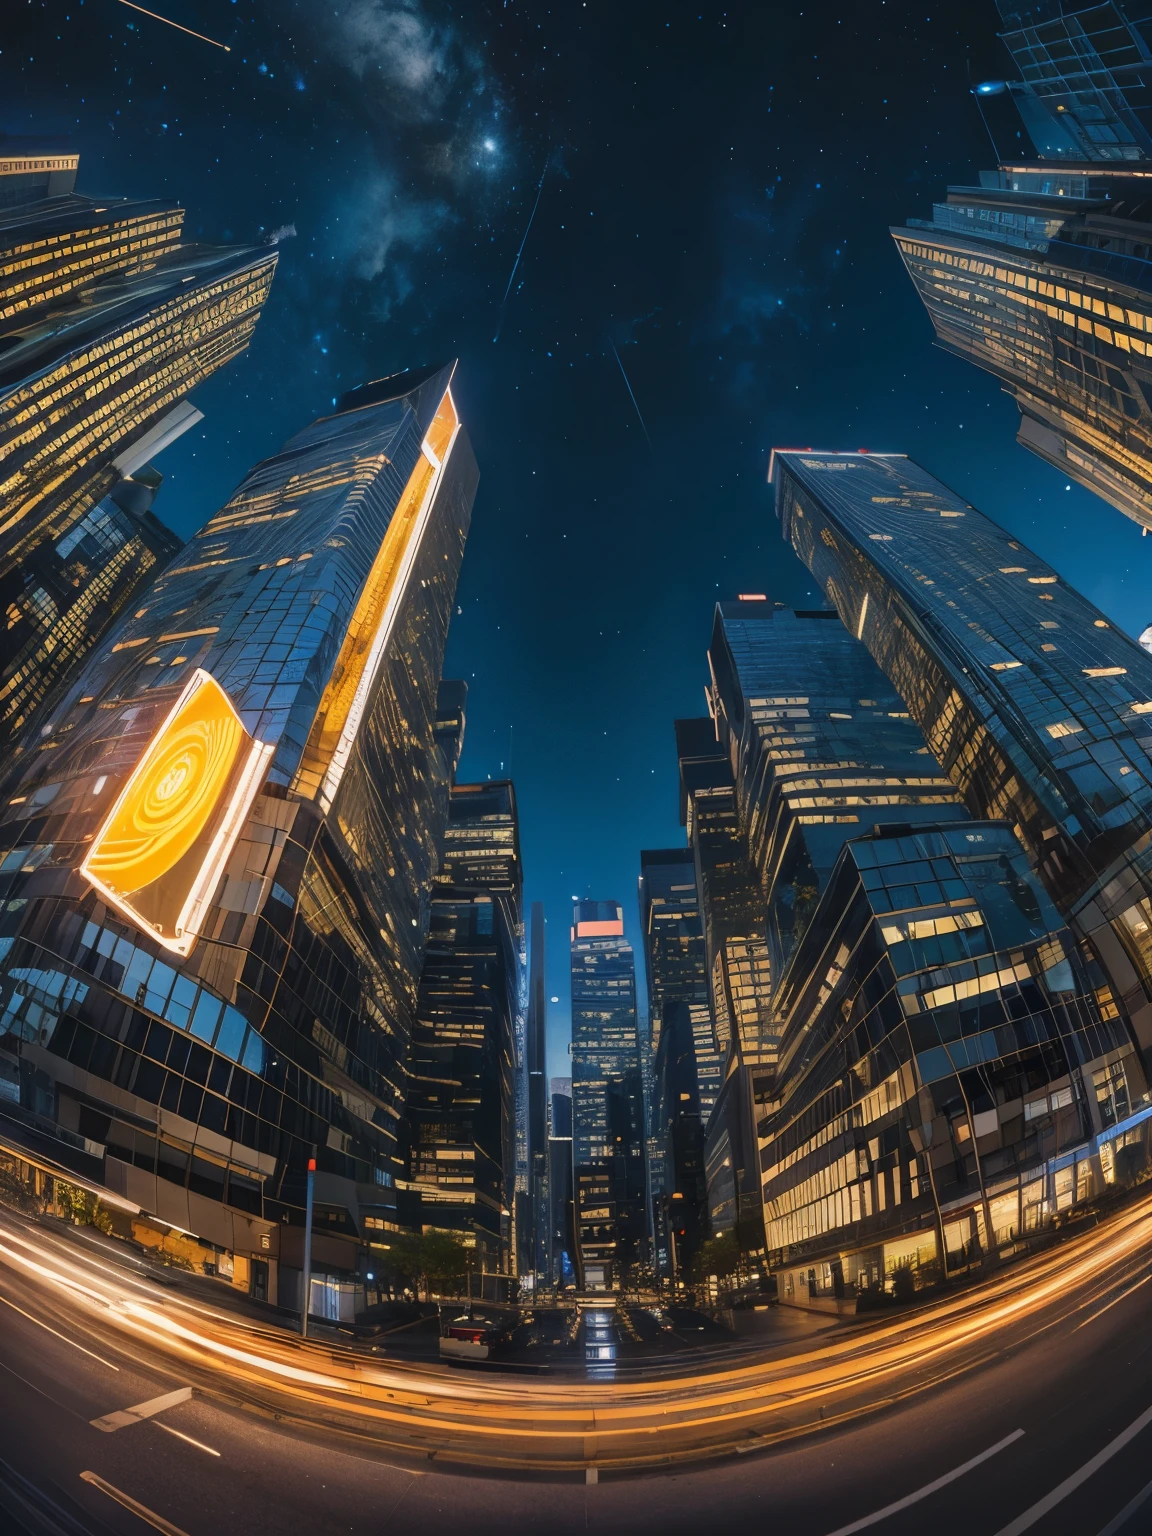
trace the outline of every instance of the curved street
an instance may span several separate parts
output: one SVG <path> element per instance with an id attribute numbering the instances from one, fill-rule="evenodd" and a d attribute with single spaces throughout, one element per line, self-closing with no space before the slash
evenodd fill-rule
<path id="1" fill-rule="evenodd" d="M 29 1531 L 139 1531 L 144 1526 L 196 1536 L 240 1523 L 251 1531 L 418 1531 L 539 1529 L 543 1509 L 552 1530 L 696 1530 L 722 1497 L 726 1519 L 770 1519 L 803 1536 L 843 1536 L 852 1531 L 913 1532 L 944 1510 L 952 1528 L 1003 1536 L 1038 1527 L 1056 1536 L 1142 1530 L 1140 1503 L 1115 1523 L 1146 1486 L 1152 1404 L 1152 1270 L 1146 1257 L 1152 1197 L 980 1287 L 903 1317 L 830 1328 L 805 1346 L 792 1339 L 724 1369 L 616 1384 L 411 1365 L 294 1336 L 207 1305 L 81 1232 L 61 1231 L 5 1213 L 0 1220 L 0 1300 L 4 1316 L 2 1419 L 6 1510 Z"/>

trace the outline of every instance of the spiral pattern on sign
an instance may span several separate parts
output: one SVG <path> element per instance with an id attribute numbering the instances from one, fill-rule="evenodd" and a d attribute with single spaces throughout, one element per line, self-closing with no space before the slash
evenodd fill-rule
<path id="1" fill-rule="evenodd" d="M 92 874 L 119 892 L 135 891 L 161 878 L 188 853 L 204 830 L 215 809 L 235 763 L 244 735 L 244 728 L 215 684 L 197 689 L 148 749 L 123 799 L 89 857 L 88 867 Z"/>

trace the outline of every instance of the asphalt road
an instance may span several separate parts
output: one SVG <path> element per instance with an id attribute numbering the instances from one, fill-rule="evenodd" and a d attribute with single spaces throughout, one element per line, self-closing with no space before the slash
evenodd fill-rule
<path id="1" fill-rule="evenodd" d="M 723 1531 L 728 1524 L 791 1536 L 844 1536 L 865 1529 L 883 1536 L 1019 1536 L 1025 1529 L 1053 1536 L 1142 1536 L 1152 1525 L 1152 1272 L 1130 1266 L 1086 1305 L 986 1363 L 885 1411 L 803 1439 L 663 1475 L 602 1475 L 598 1484 L 440 1471 L 433 1460 L 399 1465 L 343 1438 L 293 1428 L 195 1391 L 153 1414 L 116 1420 L 102 1429 L 90 1422 L 189 1388 L 178 1367 L 143 1343 L 94 1334 L 61 1308 L 49 1309 L 35 1279 L 0 1271 L 0 1531 L 49 1536 L 138 1536 L 149 1529 L 203 1536 L 221 1533 L 446 1533 L 693 1532 Z"/>

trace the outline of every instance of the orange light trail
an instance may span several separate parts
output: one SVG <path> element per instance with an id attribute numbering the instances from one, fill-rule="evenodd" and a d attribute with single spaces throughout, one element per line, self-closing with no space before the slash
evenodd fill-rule
<path id="1" fill-rule="evenodd" d="M 1152 1198 L 1145 1198 L 1095 1228 L 957 1294 L 938 1298 L 915 1310 L 847 1331 L 804 1352 L 768 1354 L 721 1368 L 656 1379 L 546 1381 L 456 1373 L 450 1366 L 407 1365 L 290 1335 L 178 1295 L 157 1296 L 149 1281 L 77 1253 L 74 1244 L 6 1218 L 0 1225 L 0 1278 L 13 1282 L 41 1291 L 57 1327 L 70 1326 L 91 1341 L 136 1352 L 142 1344 L 173 1361 L 203 1392 L 242 1395 L 258 1410 L 302 1423 L 314 1420 L 402 1454 L 504 1469 L 640 1468 L 692 1461 L 793 1438 L 857 1418 L 984 1365 L 1054 1328 L 1091 1325 L 1146 1274 L 1152 1227 Z"/>
<path id="2" fill-rule="evenodd" d="M 165 17 L 149 10 L 137 4 L 132 0 L 118 0 L 118 2 L 126 6 L 161 22 L 220 49 L 230 52 L 230 46 L 219 42 Z"/>

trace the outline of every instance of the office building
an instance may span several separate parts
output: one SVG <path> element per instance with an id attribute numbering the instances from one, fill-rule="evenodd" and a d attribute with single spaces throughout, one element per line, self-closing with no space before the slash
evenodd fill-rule
<path id="1" fill-rule="evenodd" d="M 935 329 L 938 344 L 994 374 L 1020 407 L 1018 441 L 1146 527 L 1152 524 L 1152 226 L 1152 162 L 1138 175 L 1131 169 L 1051 164 L 1011 165 L 981 176 L 981 187 L 951 187 L 929 221 L 913 220 L 891 232 Z"/>
<path id="2" fill-rule="evenodd" d="M 610 1289 L 645 1256 L 647 1216 L 643 1074 L 636 1005 L 634 955 L 624 933 L 622 907 L 615 901 L 580 901 L 575 904 L 570 939 L 571 971 L 573 1156 L 578 1258 L 582 1284 L 588 1289 Z"/>
<path id="3" fill-rule="evenodd" d="M 935 755 L 975 815 L 1008 823 L 1073 935 L 1082 964 L 1101 975 L 1096 990 L 1101 1009 L 1124 1029 L 1124 1057 L 1082 1063 L 1085 1095 L 1095 1100 L 1098 1073 L 1120 1072 L 1133 1145 L 1142 1144 L 1152 1023 L 1152 905 L 1146 843 L 1152 805 L 1151 738 L 1142 720 L 1152 709 L 1152 658 L 1033 553 L 904 456 L 776 452 L 772 468 L 783 533 L 897 688 Z"/>
<path id="4" fill-rule="evenodd" d="M 534 902 L 531 907 L 527 1023 L 527 1103 L 529 1174 L 528 1217 L 530 1272 L 546 1284 L 551 1278 L 551 1225 L 548 1194 L 549 1150 L 548 1146 L 547 1031 L 547 1000 L 545 980 L 545 922 L 543 904 Z"/>
<path id="5" fill-rule="evenodd" d="M 437 684 L 478 473 L 444 367 L 365 384 L 255 468 L 151 588 L 142 606 L 105 636 L 47 720 L 48 732 L 8 777 L 0 820 L 0 895 L 4 900 L 0 969 L 0 1057 L 21 1101 L 1 1104 L 3 1136 L 45 1153 L 131 1205 L 189 1233 L 272 1298 L 293 1306 L 302 1259 L 305 1166 L 315 1147 L 318 1232 L 313 1251 L 318 1287 L 354 1287 L 360 1245 L 397 1225 L 397 1181 L 407 1174 L 401 1133 L 406 1074 L 437 854 L 449 804 L 447 762 L 437 742 Z"/>
<path id="6" fill-rule="evenodd" d="M 670 1273 L 673 1261 L 667 1238 L 666 1199 L 695 1199 L 699 1193 L 684 1150 L 693 1137 L 701 1137 L 721 1087 L 725 1057 L 716 1045 L 705 940 L 692 851 L 686 848 L 642 851 L 639 896 L 651 1041 L 652 1085 L 648 1103 L 648 1158 L 649 1196 L 656 1266 L 663 1273 Z M 663 1046 L 665 1023 L 674 1019 L 677 1038 L 667 1049 Z M 684 1129 L 685 1117 L 691 1117 L 691 1133 Z"/>
<path id="7" fill-rule="evenodd" d="M 997 0 L 1005 29 L 1001 37 L 1020 73 L 1020 82 L 1012 82 L 1012 91 L 1037 150 L 1045 156 L 1103 163 L 1132 163 L 1152 158 L 1152 18 L 1145 3 L 1117 0 Z"/>
<path id="8" fill-rule="evenodd" d="M 732 764 L 716 736 L 715 722 L 706 718 L 675 721 L 680 778 L 680 816 L 692 850 L 702 918 L 717 1047 L 722 1053 L 733 1051 L 739 1061 L 750 1064 L 771 1064 L 776 1046 L 770 1007 L 771 978 L 765 905 L 741 830 Z"/>
<path id="9" fill-rule="evenodd" d="M 929 753 L 900 696 L 863 647 L 845 629 L 833 610 L 792 610 L 759 597 L 717 604 L 709 657 L 712 708 L 719 744 L 734 767 L 738 820 L 767 908 L 767 938 L 772 975 L 781 977 L 825 887 L 844 842 L 888 821 L 914 823 L 964 815 L 959 795 Z"/>
<path id="10" fill-rule="evenodd" d="M 515 1051 L 523 937 L 522 878 L 515 793 L 510 780 L 452 785 L 440 863 L 432 893 L 431 914 L 411 1043 L 406 1119 L 410 1150 L 408 1193 L 419 1195 L 420 1209 L 409 1214 L 424 1229 L 447 1230 L 459 1236 L 486 1271 L 506 1274 L 515 1271 L 512 1216 L 515 1187 Z"/>
<path id="11" fill-rule="evenodd" d="M 129 611 L 179 545 L 149 514 L 158 478 L 148 460 L 201 417 L 186 395 L 246 348 L 271 284 L 277 252 L 266 246 L 220 248 L 180 242 L 183 210 L 168 200 L 91 199 L 74 193 L 78 157 L 25 141 L 4 140 L 0 145 L 0 585 L 8 642 L 0 672 L 0 748 L 12 749 L 119 615 Z"/>
<path id="12" fill-rule="evenodd" d="M 754 1252 L 763 1248 L 762 1202 L 754 1127 L 769 1094 L 779 1039 L 770 1001 L 773 981 L 767 939 L 767 900 L 749 855 L 747 836 L 741 826 L 733 764 L 717 737 L 715 720 L 705 717 L 675 721 L 680 783 L 680 815 L 692 850 L 704 929 L 716 1047 L 725 1063 L 722 1081 L 705 1127 L 705 1166 L 714 1171 L 708 1186 L 709 1225 L 714 1232 L 737 1227 L 743 1248 Z"/>
<path id="13" fill-rule="evenodd" d="M 549 1214 L 549 1268 L 546 1278 L 540 1278 L 538 1283 L 562 1287 L 574 1286 L 576 1282 L 576 1248 L 573 1181 L 571 1080 L 552 1078 L 550 1085 L 547 1194 Z"/>
<path id="14" fill-rule="evenodd" d="M 904 1298 L 997 1255 L 1009 1255 L 1078 1203 L 1104 1193 L 1129 1151 L 1115 1125 L 1129 1114 L 1131 1046 L 1099 972 L 1064 926 L 1009 826 L 1001 822 L 964 821 L 912 829 L 889 823 L 845 844 L 819 904 L 778 990 L 782 1037 L 776 1099 L 759 1127 L 768 1254 L 781 1301 L 831 1310 L 858 1309 L 889 1294 Z"/>

